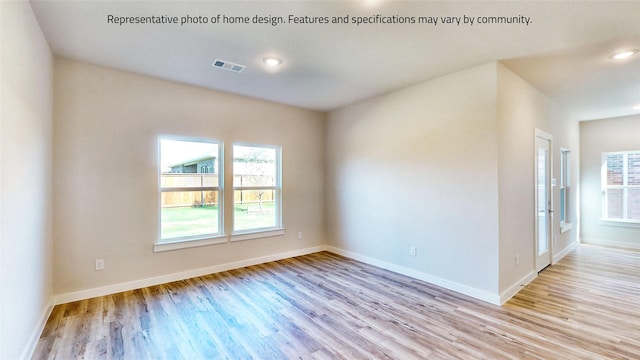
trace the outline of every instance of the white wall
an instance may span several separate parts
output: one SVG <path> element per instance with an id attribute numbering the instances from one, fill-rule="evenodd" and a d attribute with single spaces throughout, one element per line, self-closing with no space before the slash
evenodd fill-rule
<path id="1" fill-rule="evenodd" d="M 1 63 L 0 86 L 1 91 L 0 140 L 0 250 L 0 359 L 15 359 L 29 357 L 49 312 L 52 293 L 51 193 L 52 95 L 53 60 L 49 49 L 28 3 L 21 2 L 1 2 Z"/>
<path id="2" fill-rule="evenodd" d="M 496 110 L 496 63 L 490 63 L 403 89 L 330 112 L 327 125 L 327 221 L 330 246 L 388 264 L 396 270 L 400 268 L 459 291 L 493 301 L 498 291 L 498 153 Z M 417 246 L 417 256 L 409 256 L 409 246 Z"/>
<path id="3" fill-rule="evenodd" d="M 58 295 L 225 264 L 324 245 L 324 151 L 324 114 L 161 80 L 73 61 L 56 59 L 55 68 L 54 158 L 55 166 L 54 193 L 54 234 L 55 238 L 54 291 Z M 281 145 L 283 153 L 283 218 L 286 234 L 281 236 L 157 253 L 151 249 L 158 236 L 157 139 L 160 134 L 167 134 L 224 140 L 229 157 L 232 142 L 239 141 Z M 104 258 L 106 270 L 94 271 L 95 258 Z M 303 240 L 296 239 L 298 231 L 303 232 Z"/>
<path id="4" fill-rule="evenodd" d="M 636 226 L 602 222 L 601 167 L 601 153 L 606 152 L 640 150 L 640 116 L 631 116 L 629 117 L 615 118 L 581 122 L 580 127 L 581 158 L 580 166 L 581 174 L 580 180 L 581 200 L 582 204 L 580 238 L 581 242 L 640 249 L 640 227 Z"/>

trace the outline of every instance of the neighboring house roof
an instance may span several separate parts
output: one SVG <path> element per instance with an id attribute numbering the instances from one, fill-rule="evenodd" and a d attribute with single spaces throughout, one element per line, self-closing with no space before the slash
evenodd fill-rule
<path id="1" fill-rule="evenodd" d="M 206 160 L 213 159 L 215 160 L 217 158 L 214 156 L 208 155 L 204 155 L 196 158 L 189 159 L 184 161 L 174 163 L 169 165 L 169 167 L 173 167 L 183 165 L 192 165 Z"/>

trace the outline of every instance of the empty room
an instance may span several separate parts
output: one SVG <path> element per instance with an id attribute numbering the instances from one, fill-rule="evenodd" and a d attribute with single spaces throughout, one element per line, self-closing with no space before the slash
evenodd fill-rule
<path id="1" fill-rule="evenodd" d="M 0 359 L 640 359 L 640 2 L 630 1 L 240 1 L 100 1 L 17 0 L 0 2 L 1 29 L 0 94 Z"/>

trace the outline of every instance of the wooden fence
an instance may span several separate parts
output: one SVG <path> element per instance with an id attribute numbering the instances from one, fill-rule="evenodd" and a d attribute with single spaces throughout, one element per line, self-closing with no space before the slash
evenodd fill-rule
<path id="1" fill-rule="evenodd" d="M 219 203 L 219 196 L 218 191 L 213 191 L 206 190 L 202 191 L 176 191 L 162 192 L 161 197 L 162 207 L 180 207 L 203 206 L 217 206 Z M 217 174 L 163 174 L 161 177 L 161 188 L 167 188 L 217 187 L 219 183 Z M 273 202 L 275 195 L 275 191 L 271 190 L 236 190 L 234 193 L 234 203 L 247 204 L 262 202 Z M 236 175 L 234 178 L 236 184 L 251 184 L 256 182 L 256 179 L 250 176 Z M 259 179 L 260 182 L 264 182 L 264 179 Z"/>

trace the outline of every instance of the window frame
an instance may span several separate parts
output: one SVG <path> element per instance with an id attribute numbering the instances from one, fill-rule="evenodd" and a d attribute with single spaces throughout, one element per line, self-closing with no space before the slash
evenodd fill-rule
<path id="1" fill-rule="evenodd" d="M 572 224 L 570 220 L 571 213 L 570 209 L 571 189 L 571 163 L 570 159 L 571 151 L 565 148 L 560 148 L 560 180 L 559 193 L 560 202 L 560 233 L 564 233 L 572 228 Z"/>
<path id="2" fill-rule="evenodd" d="M 633 151 L 625 151 L 603 152 L 601 155 L 601 175 L 602 209 L 602 221 L 614 224 L 628 224 L 631 226 L 640 226 L 640 219 L 628 219 L 627 217 L 628 201 L 627 190 L 632 189 L 640 189 L 640 185 L 628 185 L 628 158 L 629 154 L 635 154 L 640 155 L 640 150 L 635 150 Z M 608 185 L 608 172 L 607 157 L 610 155 L 623 155 L 623 169 L 622 173 L 623 185 Z M 614 189 L 623 189 L 622 203 L 622 218 L 613 218 L 609 217 L 608 204 L 608 191 Z"/>
<path id="3" fill-rule="evenodd" d="M 270 190 L 274 191 L 273 199 L 275 202 L 274 212 L 275 210 L 275 225 L 271 227 L 254 228 L 237 230 L 235 228 L 236 219 L 234 210 L 231 217 L 231 241 L 239 241 L 279 235 L 283 235 L 284 231 L 282 219 L 282 147 L 277 145 L 263 144 L 244 142 L 234 142 L 232 145 L 232 162 L 235 161 L 235 146 L 262 148 L 275 150 L 275 186 L 237 186 L 232 183 L 232 201 L 231 208 L 234 209 L 236 204 L 235 197 L 235 192 L 243 190 Z M 232 170 L 232 178 L 236 177 L 235 171 Z"/>
<path id="4" fill-rule="evenodd" d="M 158 153 L 157 179 L 158 183 L 157 187 L 158 195 L 158 229 L 156 240 L 154 244 L 154 252 L 165 251 L 227 242 L 225 233 L 224 220 L 224 142 L 216 139 L 181 136 L 172 136 L 162 135 L 158 137 L 157 145 Z M 185 187 L 162 187 L 162 140 L 175 141 L 179 141 L 217 145 L 218 153 L 217 152 L 218 182 L 217 186 Z M 217 233 L 210 233 L 166 238 L 162 238 L 162 194 L 173 192 L 187 192 L 190 191 L 217 191 L 218 212 L 217 221 Z"/>

